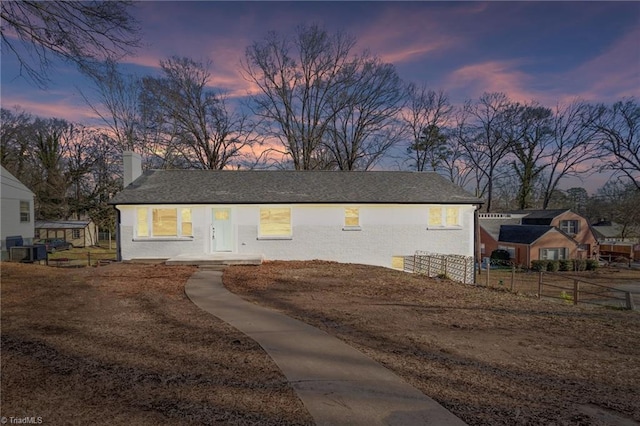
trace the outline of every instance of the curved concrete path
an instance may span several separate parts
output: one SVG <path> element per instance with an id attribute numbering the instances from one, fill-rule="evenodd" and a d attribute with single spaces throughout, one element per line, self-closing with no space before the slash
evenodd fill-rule
<path id="1" fill-rule="evenodd" d="M 198 270 L 188 281 L 185 287 L 186 294 L 197 306 L 221 319 L 246 334 L 262 346 L 283 372 L 313 418 L 317 425 L 466 425 L 462 421 L 432 399 L 426 396 L 384 367 L 350 346 L 320 330 L 278 312 L 252 304 L 226 290 L 222 284 L 222 271 Z"/>

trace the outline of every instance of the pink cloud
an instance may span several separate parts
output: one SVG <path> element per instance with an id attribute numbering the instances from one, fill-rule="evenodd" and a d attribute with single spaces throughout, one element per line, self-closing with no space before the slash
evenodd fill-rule
<path id="1" fill-rule="evenodd" d="M 443 52 L 448 48 L 460 42 L 460 38 L 452 35 L 442 27 L 442 10 L 434 9 L 429 14 L 421 13 L 412 13 L 413 8 L 409 7 L 398 8 L 391 4 L 384 13 L 382 13 L 376 21 L 358 31 L 358 47 L 368 49 L 380 56 L 382 60 L 396 64 L 421 60 L 431 53 Z"/>
<path id="2" fill-rule="evenodd" d="M 467 65 L 460 68 L 451 73 L 445 80 L 444 84 L 446 89 L 450 91 L 461 91 L 467 93 L 469 97 L 476 97 L 485 92 L 502 92 L 508 95 L 511 100 L 525 102 L 535 99 L 539 100 L 534 92 L 527 88 L 533 80 L 531 76 L 517 69 L 518 61 L 489 61 L 489 62 Z"/>
<path id="3" fill-rule="evenodd" d="M 84 122 L 94 120 L 98 118 L 96 115 L 87 105 L 74 103 L 77 99 L 73 100 L 66 97 L 58 99 L 54 102 L 43 102 L 40 99 L 36 100 L 20 97 L 12 97 L 2 99 L 2 108 L 11 108 L 16 107 L 19 109 L 24 110 L 33 115 L 44 118 L 52 118 L 52 117 L 65 119 L 72 122 Z"/>

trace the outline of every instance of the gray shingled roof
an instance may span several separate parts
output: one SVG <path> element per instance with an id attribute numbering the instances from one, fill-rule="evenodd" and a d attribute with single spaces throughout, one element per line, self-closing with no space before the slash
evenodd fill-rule
<path id="1" fill-rule="evenodd" d="M 155 170 L 146 172 L 111 200 L 110 204 L 262 204 L 289 203 L 426 203 L 481 204 L 480 200 L 436 173 L 430 172 L 404 172 L 382 171 L 352 172 L 330 171 L 275 171 L 271 170 L 235 171 L 191 170 Z"/>
<path id="2" fill-rule="evenodd" d="M 556 228 L 552 226 L 538 225 L 501 225 L 498 241 L 520 244 L 531 244 L 551 230 Z"/>
<path id="3" fill-rule="evenodd" d="M 520 225 L 520 218 L 513 218 L 497 219 L 493 218 L 491 219 L 479 219 L 479 225 L 490 235 L 497 241 L 499 237 L 500 231 L 502 225 Z"/>

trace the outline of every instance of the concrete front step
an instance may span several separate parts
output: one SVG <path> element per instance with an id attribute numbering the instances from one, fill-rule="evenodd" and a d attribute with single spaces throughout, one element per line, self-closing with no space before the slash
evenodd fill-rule
<path id="1" fill-rule="evenodd" d="M 210 265 L 214 266 L 229 265 L 260 265 L 263 261 L 263 255 L 230 253 L 218 253 L 214 254 L 192 255 L 180 255 L 166 260 L 165 265 L 181 265 L 204 266 Z"/>

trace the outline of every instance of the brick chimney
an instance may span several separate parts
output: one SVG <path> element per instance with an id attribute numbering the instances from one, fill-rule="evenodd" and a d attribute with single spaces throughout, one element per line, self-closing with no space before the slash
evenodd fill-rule
<path id="1" fill-rule="evenodd" d="M 141 158 L 140 154 L 135 153 L 130 151 L 124 151 L 123 154 L 124 178 L 124 186 L 125 188 L 135 180 L 142 175 L 142 171 Z"/>

